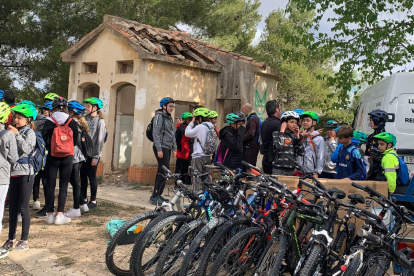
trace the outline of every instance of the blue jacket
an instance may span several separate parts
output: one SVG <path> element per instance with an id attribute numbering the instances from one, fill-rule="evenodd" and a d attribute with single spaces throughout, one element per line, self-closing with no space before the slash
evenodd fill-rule
<path id="1" fill-rule="evenodd" d="M 338 154 L 340 150 L 341 150 L 343 146 L 342 144 L 338 144 L 338 145 L 335 151 L 332 153 L 331 158 L 332 162 L 336 163 L 337 165 L 338 161 Z M 356 138 L 352 138 L 351 141 L 354 146 L 358 148 L 359 144 L 358 140 Z M 337 166 L 336 168 L 338 169 Z"/>
<path id="2" fill-rule="evenodd" d="M 343 146 L 338 150 L 337 171 L 336 179 L 348 178 L 352 180 L 360 180 L 364 174 L 365 167 L 364 169 L 362 158 L 360 153 L 353 143 L 345 147 Z"/>

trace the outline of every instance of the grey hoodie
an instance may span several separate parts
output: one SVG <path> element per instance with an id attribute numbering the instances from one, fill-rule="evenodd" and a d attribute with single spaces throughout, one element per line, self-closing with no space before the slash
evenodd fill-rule
<path id="1" fill-rule="evenodd" d="M 298 156 L 297 160 L 304 168 L 306 172 L 309 172 L 321 174 L 323 170 L 324 162 L 324 139 L 320 135 L 312 138 L 315 149 L 310 142 L 310 138 L 308 137 L 303 141 L 303 145 L 305 149 L 304 156 Z M 309 134 L 309 137 L 320 133 L 318 131 L 314 131 Z"/>
<path id="2" fill-rule="evenodd" d="M 16 136 L 17 147 L 18 153 L 18 158 L 20 159 L 24 157 L 28 157 L 28 156 L 33 150 L 36 144 L 36 136 L 34 131 L 27 126 L 25 126 L 19 130 L 19 135 Z M 28 164 L 13 163 L 11 169 L 11 176 L 34 175 L 34 171 L 32 166 Z M 24 132 L 29 129 L 26 137 L 23 136 Z"/>
<path id="3" fill-rule="evenodd" d="M 105 138 L 107 131 L 104 119 L 102 119 L 98 116 L 93 116 L 95 117 L 93 117 L 89 115 L 85 116 L 85 118 L 89 126 L 90 130 L 90 134 L 94 147 L 95 156 L 93 157 L 93 161 L 94 161 L 98 162 L 101 156 L 103 147 L 105 140 Z"/>
<path id="4" fill-rule="evenodd" d="M 331 140 L 330 141 L 328 137 L 325 137 L 325 143 L 324 141 L 325 146 L 324 159 L 325 157 L 323 172 L 334 173 L 336 173 L 335 167 L 336 169 L 336 165 L 333 161 L 332 163 L 331 156 L 333 152 L 335 152 L 336 149 L 338 145 L 337 139 Z"/>
<path id="5" fill-rule="evenodd" d="M 5 131 L 4 134 L 0 134 L 1 135 L 0 142 L 0 185 L 8 185 L 10 182 L 10 174 L 11 164 L 15 163 L 18 159 L 18 155 L 16 139 L 14 133 L 10 131 Z M 0 125 L 0 131 L 4 131 L 4 125 Z"/>
<path id="6" fill-rule="evenodd" d="M 161 148 L 172 149 L 172 151 L 176 151 L 177 146 L 176 145 L 174 128 L 173 124 L 173 120 L 170 114 L 164 113 L 159 108 L 155 113 L 153 124 L 153 132 L 152 130 L 154 141 L 154 146 L 159 153 L 163 149 Z"/>

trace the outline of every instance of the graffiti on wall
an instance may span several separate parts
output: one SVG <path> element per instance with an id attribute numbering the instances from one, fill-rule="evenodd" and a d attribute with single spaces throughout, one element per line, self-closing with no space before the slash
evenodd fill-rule
<path id="1" fill-rule="evenodd" d="M 264 93 L 262 97 L 261 98 L 257 90 L 255 92 L 255 102 L 254 109 L 256 112 L 261 121 L 264 121 L 266 118 L 266 109 L 265 107 L 267 99 L 266 100 L 267 90 Z"/>
<path id="2" fill-rule="evenodd" d="M 105 90 L 102 90 L 100 96 L 101 101 L 102 99 L 103 104 L 103 108 L 101 110 L 104 115 L 108 115 L 109 113 L 109 108 L 110 96 L 109 91 Z"/>

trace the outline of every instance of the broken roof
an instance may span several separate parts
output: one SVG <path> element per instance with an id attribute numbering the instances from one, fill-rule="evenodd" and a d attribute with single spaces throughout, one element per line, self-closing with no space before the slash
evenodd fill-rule
<path id="1" fill-rule="evenodd" d="M 214 51 L 219 54 L 227 56 L 253 65 L 265 70 L 266 66 L 265 63 L 260 62 L 250 57 L 243 56 L 239 54 L 211 45 L 205 43 L 196 39 L 192 38 L 190 34 L 184 32 L 167 30 L 153 27 L 148 25 L 114 16 L 105 15 L 103 24 L 84 37 L 61 55 L 65 62 L 72 60 L 66 57 L 73 55 L 87 43 L 104 29 L 109 28 L 121 35 L 136 48 L 139 47 L 149 53 L 164 56 L 168 56 L 178 60 L 188 60 L 219 67 L 222 67 L 215 59 L 207 54 L 207 48 Z"/>

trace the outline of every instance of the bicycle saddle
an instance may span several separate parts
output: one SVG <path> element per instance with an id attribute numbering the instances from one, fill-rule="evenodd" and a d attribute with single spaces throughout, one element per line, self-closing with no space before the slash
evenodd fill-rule
<path id="1" fill-rule="evenodd" d="M 361 203 L 361 204 L 365 203 L 365 200 L 363 196 L 359 194 L 353 193 L 355 194 L 352 194 L 348 195 L 348 198 L 353 202 L 357 203 Z"/>
<path id="2" fill-rule="evenodd" d="M 332 197 L 334 195 L 332 194 L 337 194 L 337 199 L 344 199 L 346 197 L 346 193 L 334 187 L 333 187 L 329 189 L 328 192 Z"/>

